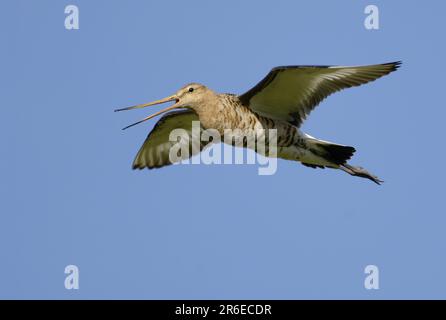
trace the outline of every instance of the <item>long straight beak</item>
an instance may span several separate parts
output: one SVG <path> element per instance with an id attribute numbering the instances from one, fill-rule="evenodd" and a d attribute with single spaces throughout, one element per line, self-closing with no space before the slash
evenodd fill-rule
<path id="1" fill-rule="evenodd" d="M 172 95 L 163 99 L 157 100 L 149 103 L 137 105 L 129 107 L 113 110 L 116 112 L 129 110 L 142 108 L 150 106 L 164 103 L 172 101 L 176 101 L 177 99 L 176 97 Z"/>
<path id="2" fill-rule="evenodd" d="M 156 101 L 144 104 L 137 105 L 125 108 L 113 110 L 116 112 L 129 110 L 142 108 L 155 105 L 173 101 L 178 101 L 178 99 L 174 96 L 170 96 L 163 99 L 157 100 Z M 163 109 L 143 119 L 124 128 L 121 130 L 124 130 L 138 124 L 148 120 L 154 117 L 170 110 L 175 109 L 177 108 L 176 104 L 175 104 L 171 106 Z"/>

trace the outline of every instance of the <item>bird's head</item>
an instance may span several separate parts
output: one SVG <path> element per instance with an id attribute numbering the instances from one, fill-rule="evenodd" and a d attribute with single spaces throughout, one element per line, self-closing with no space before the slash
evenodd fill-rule
<path id="1" fill-rule="evenodd" d="M 170 102 L 175 102 L 174 104 L 155 113 L 135 123 L 124 128 L 125 129 L 148 120 L 156 116 L 171 110 L 181 108 L 188 108 L 196 110 L 202 107 L 210 96 L 215 94 L 214 92 L 203 85 L 198 83 L 191 83 L 184 86 L 180 89 L 174 94 L 165 98 L 148 103 L 115 110 L 115 111 L 122 111 L 135 109 L 142 108 L 159 104 Z"/>

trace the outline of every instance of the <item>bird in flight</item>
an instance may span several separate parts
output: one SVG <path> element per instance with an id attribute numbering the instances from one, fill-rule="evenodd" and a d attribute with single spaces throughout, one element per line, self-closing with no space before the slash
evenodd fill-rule
<path id="1" fill-rule="evenodd" d="M 156 124 L 148 136 L 134 159 L 133 169 L 157 168 L 172 164 L 169 155 L 169 149 L 178 141 L 169 141 L 169 133 L 175 129 L 184 129 L 192 140 L 192 121 L 200 121 L 201 129 L 214 129 L 224 136 L 224 129 L 238 129 L 242 135 L 248 130 L 267 129 L 275 129 L 277 133 L 277 157 L 284 159 L 298 161 L 307 167 L 339 169 L 351 175 L 369 179 L 378 184 L 383 182 L 362 167 L 352 166 L 347 162 L 355 151 L 354 147 L 334 143 L 317 139 L 301 131 L 300 126 L 314 108 L 328 96 L 343 89 L 358 86 L 373 81 L 398 69 L 402 63 L 398 62 L 360 66 L 287 66 L 275 67 L 255 86 L 241 95 L 218 93 L 199 83 L 189 83 L 169 97 L 149 103 L 115 110 L 120 111 L 141 108 L 168 102 L 174 102 L 174 104 L 129 126 L 124 129 L 145 121 L 168 111 Z M 212 142 L 205 143 L 201 142 L 196 154 Z M 189 152 L 188 157 L 193 156 L 195 152 Z"/>

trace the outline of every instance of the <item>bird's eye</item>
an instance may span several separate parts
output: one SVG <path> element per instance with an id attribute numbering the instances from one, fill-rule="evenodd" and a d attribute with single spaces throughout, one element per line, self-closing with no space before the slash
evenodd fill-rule
<path id="1" fill-rule="evenodd" d="M 188 88 L 190 89 L 188 90 L 190 93 L 194 91 L 194 88 L 190 87 L 192 88 Z"/>

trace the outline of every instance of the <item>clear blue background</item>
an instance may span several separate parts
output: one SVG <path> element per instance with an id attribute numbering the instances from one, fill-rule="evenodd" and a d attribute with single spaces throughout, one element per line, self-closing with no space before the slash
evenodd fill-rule
<path id="1" fill-rule="evenodd" d="M 342 298 L 374 299 L 381 298 L 446 298 L 446 213 L 444 209 L 444 119 L 446 115 L 444 101 L 445 58 L 444 27 L 445 2 L 438 1 L 223 1 L 2 1 L 0 16 L 1 50 L 0 182 L 0 298 L 151 298 L 251 298 L 255 299 Z M 256 165 L 175 166 L 152 171 L 132 171 L 130 167 L 135 153 L 156 121 L 148 122 L 124 132 L 120 128 L 154 111 L 149 109 L 116 114 L 113 109 L 158 99 L 174 92 L 184 84 L 195 80 L 221 92 L 243 93 L 275 66 L 291 64 L 329 64 L 352 65 L 397 61 L 405 62 L 399 71 L 368 85 L 348 90 L 328 98 L 310 117 L 302 129 L 316 137 L 357 147 L 352 163 L 362 165 L 386 181 L 382 186 L 333 170 L 314 170 L 293 162 L 279 161 L 276 176 L 258 176 Z M 380 8 L 380 31 L 369 31 L 364 28 L 364 8 L 371 3 Z M 70 3 L 80 7 L 80 31 L 64 29 L 64 7 Z M 64 289 L 64 267 L 70 263 L 80 267 L 80 290 Z M 364 267 L 370 263 L 380 267 L 380 290 L 364 289 Z"/>

